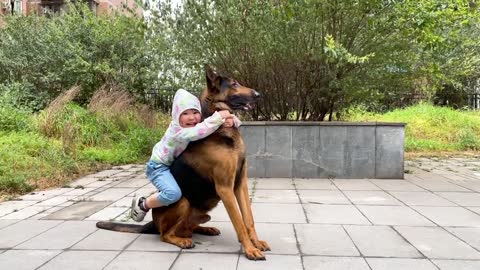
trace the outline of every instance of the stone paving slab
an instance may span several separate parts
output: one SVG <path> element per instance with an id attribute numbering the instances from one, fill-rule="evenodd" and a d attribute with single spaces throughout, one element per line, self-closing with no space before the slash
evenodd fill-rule
<path id="1" fill-rule="evenodd" d="M 96 231 L 95 223 L 91 222 L 81 221 L 65 221 L 57 226 L 52 228 L 45 232 L 40 234 L 21 244 L 15 247 L 15 249 L 38 249 L 59 250 L 66 249 L 71 247 L 78 242 L 92 233 Z"/>
<path id="2" fill-rule="evenodd" d="M 126 165 L 89 175 L 74 181 L 67 187 L 31 193 L 12 201 L 0 203 L 0 269 L 204 269 L 249 270 L 253 269 L 306 270 L 330 269 L 335 270 L 476 270 L 480 268 L 480 160 L 462 159 L 436 160 L 432 158 L 405 162 L 405 179 L 329 179 L 253 178 L 248 180 L 257 233 L 261 239 L 269 243 L 272 250 L 265 253 L 267 261 L 249 261 L 243 254 L 234 229 L 222 203 L 210 213 L 212 220 L 204 225 L 218 227 L 222 233 L 218 236 L 194 235 L 195 249 L 185 250 L 160 241 L 159 235 L 141 235 L 100 230 L 95 227 L 96 220 L 113 220 L 121 222 L 134 223 L 127 215 L 133 194 L 147 195 L 155 191 L 144 175 L 144 165 Z M 140 225 L 152 219 L 148 216 Z"/>
<path id="3" fill-rule="evenodd" d="M 120 254 L 103 269 L 108 270 L 155 270 L 168 269 L 179 255 L 176 253 L 152 252 L 125 251 Z"/>

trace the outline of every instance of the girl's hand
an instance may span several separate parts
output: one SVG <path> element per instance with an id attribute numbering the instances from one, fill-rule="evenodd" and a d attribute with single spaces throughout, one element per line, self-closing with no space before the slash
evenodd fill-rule
<path id="1" fill-rule="evenodd" d="M 227 110 L 222 110 L 218 111 L 218 112 L 222 118 L 223 119 L 228 119 L 233 117 L 233 115 Z"/>
<path id="2" fill-rule="evenodd" d="M 227 118 L 223 124 L 223 128 L 224 127 L 230 128 L 234 126 L 234 119 L 232 118 Z"/>

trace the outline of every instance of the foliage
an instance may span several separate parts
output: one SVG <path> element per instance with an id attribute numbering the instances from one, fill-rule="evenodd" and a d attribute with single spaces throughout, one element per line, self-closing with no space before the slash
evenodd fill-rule
<path id="1" fill-rule="evenodd" d="M 0 130 L 4 132 L 19 131 L 28 131 L 32 129 L 33 124 L 33 120 L 29 112 L 24 111 L 20 109 L 15 108 L 10 105 L 2 105 L 0 108 Z"/>
<path id="2" fill-rule="evenodd" d="M 30 102 L 29 107 L 37 111 L 41 109 L 62 92 L 75 85 L 81 86 L 81 92 L 77 99 L 80 103 L 86 103 L 95 89 L 109 81 L 115 81 L 134 92 L 141 93 L 147 88 L 148 66 L 146 55 L 147 51 L 144 39 L 144 23 L 141 17 L 118 14 L 114 16 L 98 16 L 88 9 L 87 5 L 80 2 L 69 5 L 69 11 L 59 16 L 47 17 L 34 15 L 26 16 L 6 16 L 5 25 L 0 30 L 0 79 L 4 86 L 0 88 L 0 95 L 7 89 L 22 89 L 14 92 L 20 94 L 17 100 L 21 102 Z"/>
<path id="3" fill-rule="evenodd" d="M 402 122 L 406 123 L 406 151 L 463 151 L 472 150 L 476 151 L 480 150 L 480 112 L 461 111 L 446 107 L 440 107 L 425 103 L 421 103 L 404 109 L 397 109 L 383 114 L 363 113 L 361 109 L 348 110 L 351 113 L 345 114 L 345 120 L 352 121 L 371 121 L 394 122 Z"/>
<path id="4" fill-rule="evenodd" d="M 332 120 L 334 112 L 354 104 L 366 104 L 370 109 L 383 111 L 410 103 L 409 96 L 414 94 L 426 99 L 445 86 L 454 85 L 458 90 L 464 79 L 478 74 L 478 10 L 471 1 L 456 0 L 390 1 L 373 0 L 361 1 L 308 1 L 257 1 L 243 0 L 239 1 L 187 0 L 181 8 L 174 9 L 169 2 L 159 4 L 157 11 L 150 21 L 149 40 L 161 39 L 163 61 L 159 61 L 156 69 L 161 70 L 160 88 L 165 89 L 172 85 L 198 90 L 204 84 L 203 63 L 211 63 L 226 75 L 232 75 L 243 83 L 260 90 L 265 97 L 253 115 L 254 119 L 288 120 L 292 114 L 296 120 L 324 120 L 327 116 Z"/>

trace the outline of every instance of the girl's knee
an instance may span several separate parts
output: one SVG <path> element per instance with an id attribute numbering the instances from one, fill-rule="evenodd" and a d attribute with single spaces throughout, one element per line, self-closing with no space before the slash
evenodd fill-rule
<path id="1" fill-rule="evenodd" d="M 169 205 L 174 203 L 178 201 L 182 196 L 181 190 L 179 189 L 177 190 L 170 190 L 162 192 L 159 193 L 159 200 L 166 205 Z"/>

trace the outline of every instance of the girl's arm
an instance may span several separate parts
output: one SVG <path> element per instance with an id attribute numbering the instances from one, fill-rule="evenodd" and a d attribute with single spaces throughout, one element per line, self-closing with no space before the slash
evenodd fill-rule
<path id="1" fill-rule="evenodd" d="M 193 127 L 187 128 L 183 128 L 178 132 L 177 132 L 175 136 L 177 140 L 186 141 L 194 141 L 202 139 L 213 133 L 215 131 L 224 123 L 224 120 L 218 111 L 209 117 L 205 118 L 204 120 Z"/>

